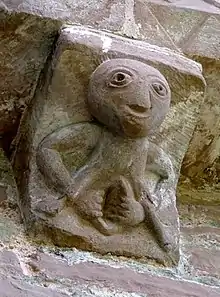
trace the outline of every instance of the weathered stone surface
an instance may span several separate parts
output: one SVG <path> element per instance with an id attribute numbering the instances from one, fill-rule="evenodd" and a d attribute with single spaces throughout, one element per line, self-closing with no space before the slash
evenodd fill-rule
<path id="1" fill-rule="evenodd" d="M 198 5 L 194 5 L 194 9 L 190 9 L 186 4 L 185 6 L 182 0 L 182 5 L 178 5 L 175 0 L 171 5 L 164 5 L 164 1 L 148 1 L 148 9 L 152 12 L 166 32 L 168 36 L 167 38 L 171 38 L 175 45 L 185 53 L 191 55 L 203 56 L 211 58 L 218 58 L 220 53 L 218 45 L 219 29 L 220 24 L 219 19 L 220 9 L 204 3 L 204 1 L 199 1 Z"/>
<path id="2" fill-rule="evenodd" d="M 192 54 L 204 56 L 216 57 L 218 50 L 216 47 L 218 38 L 218 32 L 213 29 L 219 24 L 215 24 L 214 28 L 211 26 L 208 30 L 213 30 L 212 37 L 213 38 L 212 42 L 213 46 L 209 46 L 209 35 L 201 30 L 208 20 L 215 16 L 214 13 L 220 13 L 220 10 L 215 8 L 205 7 L 200 3 L 200 5 L 195 5 L 194 9 L 190 9 L 187 5 L 183 8 L 183 2 L 181 6 L 178 0 L 168 4 L 166 1 L 148 1 L 136 0 L 134 8 L 134 14 L 135 22 L 140 24 L 140 33 L 139 38 L 149 40 L 150 43 L 175 49 L 188 54 Z M 152 19 L 154 19 L 154 26 Z M 202 2 L 204 1 L 197 1 Z"/>
<path id="3" fill-rule="evenodd" d="M 29 13 L 40 16 L 46 18 L 50 18 L 55 20 L 59 20 L 66 23 L 76 23 L 81 24 L 98 27 L 97 26 L 111 30 L 118 30 L 120 29 L 124 19 L 124 13 L 126 4 L 125 1 L 121 1 L 121 4 L 116 1 L 101 0 L 103 1 L 94 0 L 89 2 L 84 0 L 76 1 L 70 1 L 66 0 L 60 1 L 53 0 L 49 2 L 45 0 L 44 1 L 38 0 L 33 2 L 29 0 L 22 0 L 12 4 L 10 0 L 3 0 L 4 5 L 10 10 L 18 12 L 22 12 Z"/>
<path id="4" fill-rule="evenodd" d="M 6 188 L 3 184 L 1 187 L 0 185 L 0 205 L 1 205 L 3 201 L 7 200 Z"/>
<path id="5" fill-rule="evenodd" d="M 1 94 L 0 105 L 0 135 L 7 138 L 15 135 L 21 114 L 34 94 L 38 78 L 49 53 L 50 53 L 55 36 L 59 27 L 58 22 L 46 19 L 43 19 L 37 16 L 21 13 L 11 12 L 1 9 L 0 15 L 1 17 L 1 25 L 0 29 L 1 39 L 0 45 L 1 49 L 1 77 L 0 90 Z"/>
<path id="6" fill-rule="evenodd" d="M 33 96 L 40 73 L 48 56 L 53 48 L 53 43 L 55 39 L 62 22 L 71 22 L 105 28 L 109 30 L 113 30 L 118 31 L 123 23 L 125 6 L 123 2 L 119 4 L 115 1 L 90 1 L 90 4 L 86 1 L 43 1 L 17 1 L 3 0 L 1 3 L 1 25 L 0 30 L 1 61 L 0 65 L 1 69 L 1 76 L 0 91 L 1 95 L 0 104 L 0 135 L 10 139 L 15 136 L 21 114 Z"/>
<path id="7" fill-rule="evenodd" d="M 0 252 L 0 273 L 6 275 L 4 276 L 10 275 L 14 275 L 12 276 L 18 275 L 16 276 L 23 275 L 23 272 L 20 266 L 19 260 L 18 259 L 16 255 L 11 251 L 5 249 Z"/>
<path id="8" fill-rule="evenodd" d="M 12 297 L 17 296 L 21 297 L 25 296 L 30 297 L 28 296 L 44 297 L 48 296 L 59 297 L 63 297 L 68 295 L 62 294 L 55 291 L 45 288 L 31 285 L 22 280 L 24 276 L 18 259 L 14 252 L 5 249 L 0 252 L 0 297 Z"/>
<path id="9" fill-rule="evenodd" d="M 218 60 L 220 55 L 219 46 L 220 16 L 220 10 L 215 1 L 190 1 L 186 0 L 176 1 L 164 1 L 160 0 L 142 1 L 135 1 L 134 11 L 136 23 L 140 23 L 144 38 L 150 38 L 150 43 L 173 48 L 172 44 L 181 51 L 202 64 L 204 73 L 207 83 L 207 94 L 198 121 L 197 128 L 194 134 L 184 161 L 182 169 L 182 179 L 178 186 L 179 192 L 178 196 L 181 201 L 199 204 L 219 204 L 220 199 L 219 178 L 220 174 L 219 170 L 220 162 L 219 128 L 220 110 L 218 85 L 219 79 L 219 64 Z M 156 25 L 151 29 L 152 20 L 143 16 L 154 16 Z M 159 28 L 162 33 L 154 34 L 155 28 Z M 167 36 L 166 40 L 170 40 L 170 44 L 165 43 L 164 34 Z"/>
<path id="10" fill-rule="evenodd" d="M 132 37 L 138 37 L 142 38 L 142 33 L 139 32 L 138 24 L 135 23 L 133 15 L 134 4 L 133 1 L 109 1 L 105 0 L 81 1 L 25 1 L 18 1 L 2 0 L 1 5 L 1 73 L 3 78 L 1 81 L 0 89 L 2 96 L 0 106 L 0 134 L 7 134 L 5 138 L 11 138 L 15 135 L 21 114 L 28 103 L 34 94 L 39 75 L 48 56 L 53 49 L 52 45 L 59 29 L 63 23 L 76 23 L 110 31 L 115 32 Z M 157 33 L 164 41 L 168 47 L 176 48 L 171 39 L 167 40 L 167 36 L 161 28 L 157 28 Z M 151 23 L 150 28 L 154 28 L 157 22 L 154 16 L 149 15 L 148 19 Z M 150 41 L 152 37 L 148 37 L 143 33 L 146 41 Z"/>
<path id="11" fill-rule="evenodd" d="M 80 284 L 90 286 L 97 285 L 95 286 L 121 290 L 122 292 L 126 291 L 135 294 L 146 294 L 146 296 L 156 296 L 160 297 L 181 296 L 181 297 L 192 296 L 199 297 L 204 296 L 215 297 L 219 296 L 219 289 L 216 289 L 189 282 L 183 282 L 178 280 L 174 280 L 163 277 L 154 276 L 148 273 L 138 273 L 128 268 L 114 268 L 109 266 L 88 262 L 73 265 L 69 265 L 64 261 L 42 253 L 38 254 L 38 260 L 33 260 L 32 263 L 37 269 L 39 275 L 45 276 L 51 279 L 56 279 L 61 278 L 70 280 L 78 285 Z"/>
<path id="12" fill-rule="evenodd" d="M 216 7 L 220 8 L 220 1 L 218 0 L 204 0 L 205 2 L 215 6 Z"/>
<path id="13" fill-rule="evenodd" d="M 158 209 L 155 213 L 161 219 L 162 225 L 158 226 L 159 242 L 164 242 L 166 236 L 170 237 L 172 249 L 176 244 L 178 236 L 178 218 L 175 205 L 175 187 L 181 162 L 194 129 L 198 110 L 201 102 L 204 90 L 204 83 L 199 65 L 173 52 L 138 42 L 134 42 L 111 35 L 77 27 L 68 27 L 62 31 L 53 61 L 53 73 L 49 72 L 44 87 L 39 88 L 39 92 L 34 99 L 32 108 L 27 111 L 23 119 L 21 127 L 22 132 L 17 138 L 18 146 L 14 166 L 21 196 L 20 207 L 26 221 L 26 225 L 30 227 L 34 223 L 36 232 L 49 235 L 55 243 L 69 246 L 73 245 L 84 249 L 95 250 L 103 253 L 110 252 L 118 254 L 140 257 L 152 257 L 162 261 L 170 261 L 167 253 L 160 249 L 149 229 L 145 228 L 145 223 L 123 233 L 106 237 L 91 226 L 86 218 L 82 219 L 64 199 L 56 200 L 66 195 L 59 193 L 63 188 L 54 184 L 52 189 L 40 172 L 37 166 L 35 156 L 41 141 L 49 134 L 71 124 L 86 122 L 90 122 L 92 118 L 88 111 L 86 100 L 89 78 L 94 69 L 106 59 L 123 58 L 138 60 L 155 67 L 165 76 L 171 89 L 172 97 L 172 106 L 165 121 L 158 132 L 153 134 L 149 139 L 167 153 L 173 165 L 175 174 L 172 184 L 168 183 L 160 203 L 154 197 L 154 203 L 158 205 Z M 86 160 L 83 150 L 87 149 L 80 140 L 78 149 L 74 152 L 69 148 L 74 155 L 63 154 L 65 165 L 71 169 L 82 166 L 82 160 Z M 157 197 L 154 187 L 157 183 L 158 173 L 149 168 L 145 178 L 151 192 Z M 46 170 L 53 180 L 59 171 L 69 175 L 64 167 L 54 167 L 56 163 L 52 162 Z M 93 203 L 94 198 L 88 205 L 88 210 L 95 210 L 99 202 Z M 95 141 L 95 133 L 88 130 L 86 138 Z M 110 148 L 119 143 L 106 144 L 106 157 Z M 117 160 L 118 151 L 111 158 L 120 164 L 121 160 Z M 67 140 L 67 132 L 56 136 Z M 178 258 L 178 252 L 174 251 L 171 257 Z M 166 157 L 160 156 L 161 160 L 165 163 Z M 26 171 L 25 168 L 30 168 L 30 172 Z M 67 182 L 65 177 L 61 182 Z M 107 136 L 108 140 L 113 136 Z M 19 169 L 23 167 L 23 173 Z M 67 195 L 71 198 L 71 192 Z M 131 240 L 134 236 L 135 240 Z"/>
<path id="14" fill-rule="evenodd" d="M 151 147 L 147 138 L 149 134 L 159 127 L 164 120 L 169 109 L 171 98 L 170 88 L 164 76 L 156 69 L 134 59 L 117 59 L 108 60 L 100 64 L 92 74 L 89 82 L 87 102 L 89 111 L 96 120 L 89 124 L 85 123 L 68 125 L 56 130 L 44 138 L 37 149 L 36 158 L 38 168 L 47 183 L 55 188 L 60 195 L 67 195 L 79 215 L 90 222 L 100 232 L 105 235 L 113 235 L 122 231 L 125 226 L 136 227 L 145 220 L 146 208 L 149 209 L 146 194 L 149 190 L 145 183 L 147 172 L 152 165 L 150 159 L 155 157 L 162 158 L 168 181 L 167 191 L 174 191 L 173 178 L 174 173 L 169 159 L 155 147 Z M 94 151 L 88 151 L 91 157 L 86 160 L 86 166 L 81 165 L 75 169 L 76 173 L 71 176 L 67 170 L 68 166 L 71 170 L 76 166 L 71 158 L 60 160 L 61 156 L 76 146 L 80 149 L 84 147 L 94 148 Z M 164 196 L 159 196 L 163 186 L 158 183 L 156 191 L 150 196 L 150 200 L 160 201 L 168 199 Z M 175 241 L 170 243 L 168 239 L 163 239 L 163 245 L 176 245 Z M 74 154 L 72 158 L 79 159 L 77 149 Z M 171 210 L 170 216 L 175 217 L 176 213 Z M 155 80 L 149 80 L 152 76 Z M 152 215 L 146 212 L 146 216 Z M 102 124 L 102 128 L 97 123 Z M 165 178 L 161 174 L 161 179 Z"/>
<path id="15" fill-rule="evenodd" d="M 191 251 L 191 257 L 190 259 L 191 263 L 196 270 L 196 274 L 199 275 L 203 275 L 210 276 L 219 277 L 220 273 L 220 260 L 219 262 L 220 256 L 220 250 L 215 249 L 213 249 L 196 248 Z"/>
<path id="16" fill-rule="evenodd" d="M 4 208 L 0 208 L 0 246 L 3 246 L 9 244 L 13 239 L 13 238 L 17 237 L 21 230 L 18 226 L 19 216 L 13 212 L 13 213 Z M 13 220 L 11 217 L 13 215 Z M 15 224 L 15 220 L 16 218 L 16 222 Z"/>
<path id="17" fill-rule="evenodd" d="M 184 225 L 186 226 L 181 228 L 182 234 L 182 251 L 189 261 L 188 264 L 190 268 L 190 276 L 195 279 L 200 280 L 207 284 L 215 284 L 219 282 L 220 278 L 220 270 L 219 266 L 220 252 L 220 228 L 214 227 L 208 227 L 204 222 L 211 216 L 205 218 L 200 208 L 200 211 L 196 210 L 194 212 L 198 211 L 198 214 L 192 215 L 191 222 L 185 218 L 185 222 Z M 200 222 L 200 227 L 193 227 L 198 223 L 199 215 L 204 218 Z"/>
<path id="18" fill-rule="evenodd" d="M 165 6 L 173 6 L 177 8 L 183 9 L 193 10 L 199 10 L 203 12 L 216 13 L 216 14 L 220 12 L 220 11 L 216 5 L 214 4 L 219 0 L 193 0 L 195 1 L 187 0 L 149 0 L 148 2 L 154 3 L 157 4 L 161 4 Z"/>
<path id="19" fill-rule="evenodd" d="M 183 198 L 180 199 L 186 203 L 190 202 L 198 204 L 202 204 L 219 205 L 220 203 L 220 122 L 220 115 L 219 92 L 220 87 L 219 78 L 219 72 L 215 70 L 220 67 L 219 61 L 215 60 L 207 60 L 204 58 L 197 58 L 203 65 L 204 73 L 207 83 L 207 90 L 205 98 L 205 104 L 202 106 L 198 125 L 184 160 L 182 170 L 182 177 L 179 184 L 179 196 Z"/>
<path id="20" fill-rule="evenodd" d="M 210 71 L 211 67 L 218 68 L 218 64 L 215 60 L 210 63 L 210 59 L 217 59 L 219 55 L 219 19 L 220 9 L 216 6 L 202 0 L 191 1 L 187 0 L 175 1 L 140 1 L 121 1 L 119 5 L 118 1 L 93 1 L 89 4 L 85 1 L 64 1 L 57 3 L 57 1 L 50 2 L 34 1 L 21 1 L 14 3 L 4 0 L 1 5 L 8 13 L 2 14 L 5 20 L 3 30 L 7 29 L 13 42 L 8 42 L 8 37 L 0 38 L 4 48 L 2 60 L 5 80 L 2 80 L 2 91 L 5 95 L 2 106 L 1 120 L 2 134 L 11 131 L 6 137 L 6 142 L 14 136 L 19 120 L 22 111 L 33 95 L 38 77 L 48 54 L 52 49 L 52 44 L 55 33 L 63 22 L 72 22 L 120 33 L 133 38 L 143 39 L 150 43 L 181 51 L 196 59 L 203 64 L 205 76 L 208 82 L 208 95 L 203 108 L 197 130 L 194 136 L 184 163 L 183 181 L 180 185 L 180 195 L 183 201 L 187 201 L 190 195 L 195 202 L 208 201 L 213 202 L 219 201 L 218 177 L 219 165 L 219 135 L 216 129 L 219 121 L 219 102 L 214 99 L 218 97 L 218 92 L 214 92 L 215 88 L 209 87 Z M 212 76 L 215 82 L 219 81 L 218 72 L 213 71 Z M 196 184 L 186 179 L 196 175 L 198 176 Z M 193 187 L 198 194 L 198 200 L 193 191 L 188 191 L 188 187 Z M 199 157 L 204 147 L 206 152 L 203 160 Z M 35 32 L 35 39 L 32 43 L 32 27 Z M 197 172 L 199 167 L 205 167 L 204 171 Z M 214 176 L 218 181 L 211 183 Z M 208 197 L 211 190 L 213 198 Z M 207 139 L 212 139 L 208 146 Z M 216 123 L 212 129 L 212 122 Z M 24 61 L 21 66 L 20 60 Z M 199 56 L 205 58 L 200 60 Z"/>
<path id="21" fill-rule="evenodd" d="M 60 2 L 24 1 L 5 1 L 1 2 L 11 10 L 15 10 L 20 13 L 7 14 L 6 27 L 10 29 L 10 36 L 16 43 L 15 47 L 11 44 L 7 47 L 8 38 L 4 35 L 5 40 L 3 44 L 6 49 L 3 53 L 2 62 L 7 61 L 7 65 L 13 65 L 4 70 L 4 76 L 9 78 L 10 83 L 3 81 L 3 91 L 10 100 L 7 106 L 3 105 L 0 119 L 3 120 L 0 134 L 11 131 L 9 143 L 17 126 L 20 114 L 33 96 L 40 71 L 46 59 L 52 48 L 53 39 L 62 21 L 75 22 L 118 32 L 134 38 L 143 39 L 153 44 L 164 46 L 179 51 L 183 51 L 202 64 L 208 85 L 207 94 L 197 130 L 194 134 L 190 148 L 184 162 L 180 190 L 181 199 L 188 203 L 207 204 L 219 204 L 219 140 L 219 127 L 218 72 L 218 66 L 219 48 L 218 44 L 219 36 L 219 9 L 203 1 L 198 0 L 194 1 L 183 0 L 179 1 L 149 1 L 151 5 L 146 5 L 146 1 L 121 1 L 119 5 L 118 1 L 92 1 L 88 6 L 88 1 L 69 2 L 65 1 Z M 216 208 L 216 219 L 212 221 L 213 213 L 207 209 L 205 216 L 206 223 L 210 214 L 209 224 L 219 224 L 219 213 Z M 0 201 L 9 193 L 5 181 L 0 189 Z M 49 212 L 54 215 L 57 211 L 57 201 L 53 200 L 49 205 Z M 203 211 L 199 217 L 199 213 L 195 221 L 192 217 L 191 224 L 203 224 Z M 7 227 L 1 220 L 0 225 L 6 228 L 1 228 L 2 239 L 7 235 Z M 48 205 L 41 201 L 38 205 L 42 211 L 48 212 Z M 34 44 L 32 36 L 35 29 L 38 33 Z M 21 65 L 25 65 L 28 61 L 23 72 Z M 46 46 L 41 48 L 42 40 Z M 17 231 L 10 227 L 13 234 Z M 44 37 L 44 26 L 47 32 Z M 31 48 L 26 56 L 27 49 Z M 191 217 L 195 216 L 192 210 Z M 25 84 L 24 91 L 21 87 Z M 6 143 L 9 142 L 6 135 Z M 195 243 L 192 236 L 191 240 Z"/>
<path id="22" fill-rule="evenodd" d="M 24 276 L 18 259 L 14 252 L 5 249 L 0 252 L 0 297 L 12 297 L 16 296 L 23 297 L 29 297 L 33 296 L 40 297 L 44 297 L 48 296 L 55 297 L 64 297 L 68 295 L 60 293 L 56 291 L 51 290 L 47 288 L 41 287 L 35 285 L 31 285 L 26 282 L 22 279 Z"/>
<path id="23" fill-rule="evenodd" d="M 47 288 L 45 288 L 38 286 L 30 285 L 20 280 L 16 280 L 10 277 L 8 277 L 0 275 L 0 296 L 3 297 L 16 297 L 46 297 L 67 297 L 68 295 L 51 290 Z"/>
<path id="24" fill-rule="evenodd" d="M 0 296 L 8 296 L 12 297 L 17 296 L 29 296 L 30 294 L 34 296 L 66 296 L 64 292 L 69 296 L 84 297 L 136 297 L 157 296 L 181 296 L 185 297 L 198 296 L 218 296 L 220 288 L 217 288 L 220 284 L 218 276 L 215 283 L 206 272 L 193 267 L 190 262 L 190 267 L 193 273 L 188 275 L 188 266 L 185 271 L 180 267 L 167 269 L 162 267 L 147 265 L 144 263 L 119 257 L 113 257 L 109 255 L 104 257 L 91 253 L 79 251 L 75 249 L 62 249 L 50 247 L 43 247 L 44 253 L 37 251 L 35 243 L 30 246 L 30 240 L 26 237 L 22 240 L 18 236 L 16 241 L 12 237 L 10 247 L 14 246 L 14 252 L 5 249 L 0 256 L 0 280 Z M 209 247 L 215 242 L 215 246 L 219 246 L 220 242 L 220 236 L 219 229 L 207 227 L 205 228 L 183 228 L 184 237 L 189 236 L 188 241 L 190 245 L 187 249 L 190 257 L 192 249 L 202 248 L 201 239 Z M 15 215 L 8 219 L 15 224 Z M 219 240 L 218 245 L 215 236 L 219 236 Z M 206 283 L 212 285 L 212 287 L 202 285 Z M 22 276 L 21 267 L 26 275 Z M 16 255 L 16 253 L 19 257 L 19 262 Z M 18 266 L 20 261 L 22 266 Z M 216 288 L 212 288 L 215 284 Z"/>
<path id="25" fill-rule="evenodd" d="M 181 215 L 181 222 L 183 227 L 188 226 L 203 226 L 205 231 L 208 226 L 213 227 L 220 227 L 220 208 L 215 206 L 216 205 L 200 205 L 188 204 L 184 204 L 179 201 L 178 205 L 178 209 Z"/>
<path id="26" fill-rule="evenodd" d="M 14 205 L 17 203 L 17 189 L 14 178 L 12 169 L 9 161 L 6 157 L 2 149 L 0 147 L 0 205 L 6 201 Z"/>

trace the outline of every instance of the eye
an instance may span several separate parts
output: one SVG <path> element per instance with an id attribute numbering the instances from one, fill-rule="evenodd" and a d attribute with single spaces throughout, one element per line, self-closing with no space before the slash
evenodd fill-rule
<path id="1" fill-rule="evenodd" d="M 121 71 L 117 71 L 119 72 L 114 73 L 110 79 L 107 84 L 109 85 L 107 86 L 116 87 L 124 87 L 126 86 L 133 81 L 133 79 L 131 75 L 127 73 Z"/>
<path id="2" fill-rule="evenodd" d="M 162 83 L 158 82 L 154 82 L 153 84 L 152 82 L 152 87 L 155 92 L 160 96 L 163 97 L 167 95 L 168 94 L 168 90 L 167 89 Z"/>

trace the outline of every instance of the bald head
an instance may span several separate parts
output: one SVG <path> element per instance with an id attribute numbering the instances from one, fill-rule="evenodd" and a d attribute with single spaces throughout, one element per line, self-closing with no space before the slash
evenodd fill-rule
<path id="1" fill-rule="evenodd" d="M 169 109 L 171 97 L 170 88 L 164 76 L 156 69 L 142 62 L 130 59 L 113 59 L 104 62 L 96 68 L 91 77 L 89 85 L 88 98 L 88 104 L 91 114 L 100 122 L 105 125 L 111 130 L 122 135 L 133 138 L 146 136 L 155 129 L 159 127 L 163 121 Z"/>

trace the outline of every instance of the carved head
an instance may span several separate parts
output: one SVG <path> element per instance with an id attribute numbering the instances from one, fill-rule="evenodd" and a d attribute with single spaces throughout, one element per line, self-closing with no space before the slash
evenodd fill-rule
<path id="1" fill-rule="evenodd" d="M 171 92 L 168 83 L 163 75 L 156 69 L 142 62 L 130 59 L 113 59 L 104 62 L 96 68 L 91 77 L 89 85 L 88 100 L 89 109 L 92 115 L 101 123 L 105 125 L 111 130 L 125 136 L 133 138 L 146 136 L 161 125 L 169 109 L 171 98 Z"/>

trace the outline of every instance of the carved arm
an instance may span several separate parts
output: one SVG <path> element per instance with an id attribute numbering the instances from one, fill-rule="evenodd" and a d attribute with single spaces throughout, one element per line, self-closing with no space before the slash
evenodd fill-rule
<path id="1" fill-rule="evenodd" d="M 176 187 L 176 176 L 173 167 L 172 163 L 168 155 L 160 148 L 156 145 L 152 143 L 150 143 L 148 154 L 147 164 L 146 169 L 148 171 L 155 174 L 158 178 L 158 180 L 156 186 L 152 195 L 156 196 L 161 202 L 166 192 L 167 194 L 170 190 L 175 193 Z M 160 206 L 160 202 L 159 204 L 158 208 Z"/>
<path id="2" fill-rule="evenodd" d="M 82 152 L 82 151 L 88 154 L 92 151 L 96 144 L 98 140 L 101 133 L 100 127 L 94 124 L 90 123 L 81 123 L 79 124 L 74 124 L 67 126 L 55 131 L 44 138 L 40 144 L 37 151 L 36 158 L 36 162 L 38 167 L 40 171 L 43 175 L 46 181 L 62 195 L 70 194 L 73 179 L 70 172 L 65 165 L 63 161 L 62 155 L 66 153 Z"/>
<path id="3" fill-rule="evenodd" d="M 150 221 L 151 224 L 161 247 L 168 253 L 175 250 L 177 246 L 176 238 L 173 238 L 172 230 L 172 226 L 167 226 L 162 222 L 158 211 L 162 205 L 162 204 L 166 204 L 166 199 L 170 200 L 171 199 L 170 195 L 175 196 L 176 186 L 176 178 L 171 161 L 168 155 L 161 149 L 154 144 L 150 143 L 148 154 L 147 167 L 147 171 L 154 173 L 158 177 L 158 181 L 154 190 L 148 193 L 143 194 L 141 203 L 145 211 L 147 220 Z M 154 200 L 159 201 L 159 205 L 155 206 L 154 204 Z M 175 203 L 175 201 L 172 202 Z"/>

